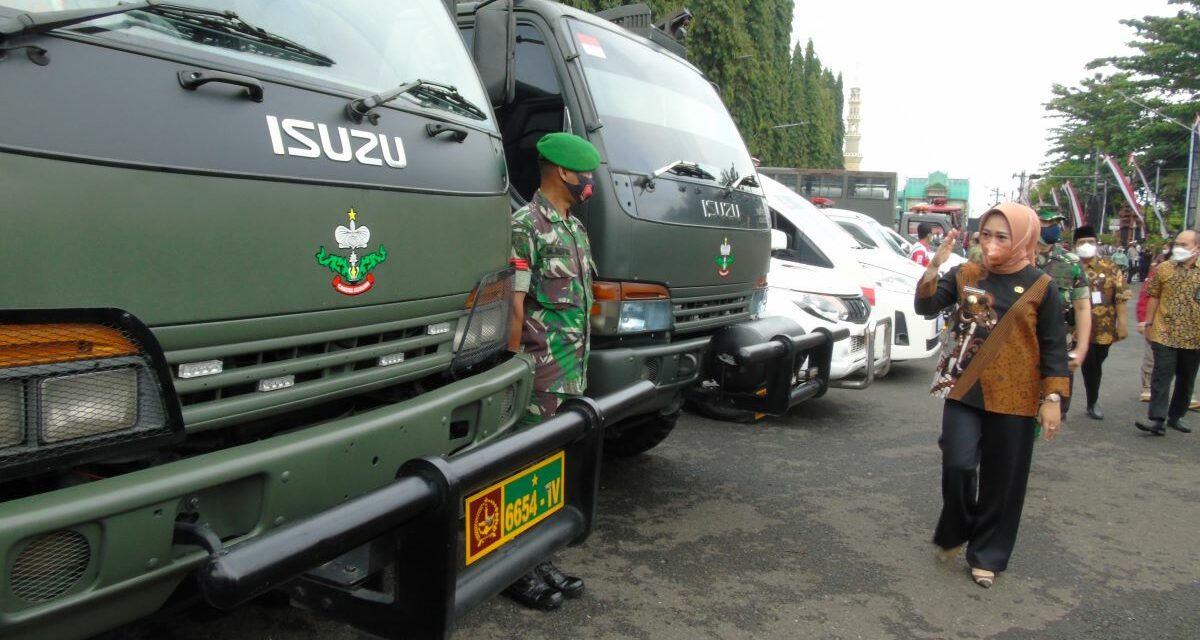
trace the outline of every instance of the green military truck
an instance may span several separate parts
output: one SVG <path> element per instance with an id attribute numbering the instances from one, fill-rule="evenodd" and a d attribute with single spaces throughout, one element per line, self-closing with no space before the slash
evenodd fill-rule
<path id="1" fill-rule="evenodd" d="M 658 393 L 632 417 L 606 426 L 606 451 L 629 456 L 654 447 L 670 433 L 686 399 L 717 415 L 778 414 L 827 390 L 832 342 L 845 336 L 809 333 L 787 318 L 758 318 L 766 300 L 766 278 L 770 256 L 770 218 L 750 155 L 716 88 L 684 57 L 686 50 L 675 36 L 684 33 L 692 15 L 684 9 L 654 25 L 646 5 L 627 5 L 593 15 L 547 0 L 517 0 L 507 34 L 479 31 L 474 15 L 480 6 L 497 6 L 492 2 L 459 4 L 459 25 L 484 76 L 493 75 L 507 43 L 515 41 L 515 62 L 509 83 L 511 96 L 496 108 L 508 166 L 514 208 L 529 200 L 538 185 L 536 142 L 546 133 L 564 130 L 586 137 L 600 150 L 603 164 L 595 173 L 596 195 L 574 212 L 587 226 L 598 269 L 588 374 L 588 393 L 607 393 L 639 379 L 654 382 Z"/>
<path id="2" fill-rule="evenodd" d="M 511 433 L 530 394 L 532 364 L 504 351 L 511 293 L 508 184 L 502 138 L 492 102 L 456 32 L 451 3 L 314 0 L 284 7 L 250 0 L 190 0 L 188 5 L 100 0 L 0 0 L 0 177 L 9 269 L 0 296 L 0 638 L 84 638 L 201 594 L 218 606 L 233 606 L 271 588 L 285 588 L 296 603 L 346 619 L 376 635 L 444 636 L 456 618 L 558 548 L 587 536 L 594 511 L 602 419 L 639 400 L 638 388 L 573 405 L 537 430 Z"/>

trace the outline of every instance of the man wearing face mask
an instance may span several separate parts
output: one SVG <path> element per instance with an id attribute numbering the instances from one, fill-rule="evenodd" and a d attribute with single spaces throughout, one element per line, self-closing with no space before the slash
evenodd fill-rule
<path id="1" fill-rule="evenodd" d="M 1087 356 L 1091 332 L 1091 315 L 1090 292 L 1087 275 L 1078 258 L 1060 247 L 1063 216 L 1054 208 L 1043 208 L 1039 214 L 1041 229 L 1038 244 L 1036 266 L 1052 277 L 1061 298 L 1069 346 L 1068 359 L 1069 370 L 1073 372 Z M 1061 411 L 1064 419 L 1070 406 L 1069 395 L 1062 403 Z M 1073 374 L 1069 381 L 1073 391 Z"/>
<path id="2" fill-rule="evenodd" d="M 1081 367 L 1087 401 L 1086 416 L 1101 421 L 1104 415 L 1098 404 L 1102 373 L 1102 365 L 1108 354 L 1111 344 L 1128 337 L 1125 303 L 1132 297 L 1120 268 L 1112 260 L 1098 256 L 1097 234 L 1092 226 L 1080 226 L 1074 233 L 1075 253 L 1082 261 L 1090 286 L 1091 319 L 1090 344 Z"/>
<path id="3" fill-rule="evenodd" d="M 1153 350 L 1154 359 L 1148 420 L 1134 423 L 1137 428 L 1157 436 L 1165 435 L 1165 426 L 1184 433 L 1192 431 L 1179 420 L 1186 414 L 1200 362 L 1200 270 L 1197 266 L 1198 234 L 1192 230 L 1185 230 L 1177 236 L 1169 261 L 1161 264 L 1146 286 L 1149 298 L 1146 313 L 1145 330 Z M 1174 393 L 1168 389 L 1174 377 Z"/>
<path id="4" fill-rule="evenodd" d="M 562 132 L 545 135 L 537 144 L 541 183 L 528 204 L 513 214 L 511 263 L 516 270 L 509 342 L 509 350 L 530 355 L 534 363 L 533 395 L 521 424 L 530 428 L 555 415 L 565 399 L 583 394 L 586 383 L 586 369 L 590 346 L 589 311 L 593 302 L 592 281 L 595 269 L 587 233 L 580 221 L 569 210 L 591 197 L 593 188 L 592 172 L 600 165 L 600 155 L 592 144 L 578 136 Z M 582 596 L 584 581 L 564 574 L 547 560 L 506 589 L 505 593 L 525 606 L 549 611 L 561 605 L 562 599 Z"/>

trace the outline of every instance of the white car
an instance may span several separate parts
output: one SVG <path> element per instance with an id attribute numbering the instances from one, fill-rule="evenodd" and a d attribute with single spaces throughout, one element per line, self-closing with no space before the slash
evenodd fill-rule
<path id="1" fill-rule="evenodd" d="M 887 234 L 879 223 L 865 214 L 839 209 L 822 209 L 823 213 L 845 230 L 865 247 L 858 260 L 876 282 L 876 307 L 893 318 L 893 342 L 891 346 L 891 359 L 896 362 L 930 357 L 938 351 L 943 322 L 940 315 L 928 319 L 916 312 L 914 302 L 916 284 L 925 270 L 907 257 Z"/>
<path id="2" fill-rule="evenodd" d="M 785 316 L 797 321 L 809 332 L 821 327 L 831 330 L 846 328 L 851 338 L 835 342 L 831 362 L 830 386 L 859 389 L 869 386 L 875 378 L 886 374 L 890 361 L 887 336 L 890 332 L 891 319 L 878 323 L 867 296 L 873 285 L 857 260 L 854 239 L 826 217 L 813 205 L 790 189 L 764 176 L 759 176 L 772 215 L 772 256 L 768 278 L 769 291 L 765 314 Z M 882 333 L 882 340 L 875 337 Z"/>

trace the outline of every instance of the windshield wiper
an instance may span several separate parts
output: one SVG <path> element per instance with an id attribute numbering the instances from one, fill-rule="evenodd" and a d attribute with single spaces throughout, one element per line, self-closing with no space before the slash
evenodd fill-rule
<path id="1" fill-rule="evenodd" d="M 731 182 L 726 188 L 731 191 L 744 185 L 756 188 L 760 186 L 757 180 L 753 174 L 747 174 Z"/>
<path id="2" fill-rule="evenodd" d="M 716 177 L 704 169 L 697 163 L 688 161 L 679 160 L 670 163 L 654 172 L 643 176 L 640 185 L 644 188 L 651 188 L 655 180 L 669 172 L 677 175 L 689 177 L 699 178 L 711 181 L 715 181 Z"/>
<path id="3" fill-rule="evenodd" d="M 195 26 L 248 37 L 257 42 L 310 59 L 319 66 L 331 66 L 336 63 L 332 58 L 262 28 L 249 24 L 235 12 L 230 10 L 220 11 L 150 1 L 145 11 L 176 21 Z"/>
<path id="4" fill-rule="evenodd" d="M 149 1 L 133 4 L 122 4 L 113 6 L 70 10 L 24 13 L 0 21 L 0 41 L 29 34 L 41 33 L 58 28 L 109 16 L 136 10 L 146 10 L 152 5 Z"/>
<path id="5" fill-rule="evenodd" d="M 466 98 L 453 86 L 420 79 L 403 84 L 389 92 L 352 100 L 346 106 L 347 115 L 354 122 L 361 123 L 364 118 L 368 119 L 373 125 L 378 123 L 380 115 L 372 112 L 375 108 L 392 101 L 407 93 L 442 102 L 462 110 L 480 119 L 486 119 L 486 113 Z"/>
<path id="6" fill-rule="evenodd" d="M 22 14 L 0 22 L 0 40 L 27 34 L 39 33 L 108 16 L 135 11 L 143 11 L 193 26 L 243 36 L 260 43 L 307 58 L 322 66 L 332 66 L 335 62 L 331 58 L 297 43 L 246 22 L 234 11 L 221 11 L 150 1 L 127 5 L 123 4 L 101 8 L 31 13 Z"/>

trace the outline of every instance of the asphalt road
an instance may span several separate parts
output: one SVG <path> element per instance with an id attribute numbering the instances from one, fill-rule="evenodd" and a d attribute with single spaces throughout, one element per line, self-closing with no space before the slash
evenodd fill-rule
<path id="1" fill-rule="evenodd" d="M 1022 526 L 1012 563 L 990 591 L 971 584 L 963 559 L 945 565 L 934 560 L 929 539 L 940 506 L 938 435 L 941 404 L 925 395 L 933 362 L 905 363 L 867 391 L 833 391 L 783 417 L 752 425 L 732 425 L 687 415 L 667 441 L 642 457 L 608 461 L 603 474 L 598 524 L 587 543 L 560 553 L 559 565 L 586 578 L 586 595 L 551 613 L 528 611 L 501 597 L 493 598 L 462 621 L 455 638 L 486 639 L 856 638 L 877 639 L 938 638 L 1200 638 L 1200 434 L 1147 437 L 1131 426 L 1147 405 L 1137 402 L 1141 341 L 1137 335 L 1111 349 L 1102 390 L 1103 422 L 1083 416 L 1082 395 L 1057 441 L 1038 442 Z M 142 637 L 189 639 L 350 639 L 358 636 L 347 628 L 285 606 L 263 604 L 220 616 L 192 614 Z"/>

